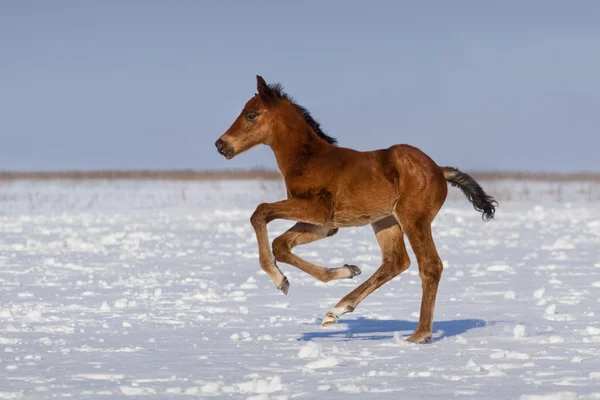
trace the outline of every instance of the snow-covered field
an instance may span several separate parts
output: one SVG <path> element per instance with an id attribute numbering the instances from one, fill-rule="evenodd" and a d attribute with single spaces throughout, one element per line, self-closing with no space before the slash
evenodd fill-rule
<path id="1" fill-rule="evenodd" d="M 551 199 L 502 201 L 495 221 L 485 224 L 456 189 L 435 222 L 434 235 L 445 267 L 436 308 L 433 343 L 415 346 L 402 340 L 415 330 L 420 302 L 420 284 L 415 260 L 409 270 L 368 297 L 353 313 L 344 315 L 337 325 L 322 329 L 320 319 L 338 300 L 373 273 L 380 263 L 380 252 L 370 227 L 341 230 L 335 237 L 297 248 L 298 255 L 331 268 L 350 263 L 359 265 L 364 273 L 354 279 L 323 284 L 285 264 L 279 265 L 292 283 L 288 297 L 282 294 L 259 268 L 255 239 L 248 218 L 258 203 L 283 198 L 283 188 L 278 182 L 17 182 L 0 184 L 0 399 L 121 398 L 144 395 L 162 399 L 194 397 L 235 398 L 346 398 L 350 393 L 361 398 L 452 399 L 600 399 L 600 203 L 578 199 L 577 189 L 561 191 L 563 203 Z M 272 239 L 292 223 L 277 221 L 269 225 Z"/>

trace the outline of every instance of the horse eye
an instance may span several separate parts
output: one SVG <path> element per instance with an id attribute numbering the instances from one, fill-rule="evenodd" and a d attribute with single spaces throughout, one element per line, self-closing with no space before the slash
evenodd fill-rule
<path id="1" fill-rule="evenodd" d="M 249 114 L 245 117 L 249 120 L 254 120 L 257 116 L 257 114 L 255 113 L 251 113 Z"/>

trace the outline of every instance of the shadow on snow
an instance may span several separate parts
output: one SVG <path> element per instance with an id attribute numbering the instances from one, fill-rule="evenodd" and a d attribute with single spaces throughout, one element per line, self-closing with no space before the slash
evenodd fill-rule
<path id="1" fill-rule="evenodd" d="M 328 328 L 315 332 L 306 332 L 297 340 L 304 341 L 308 341 L 319 338 L 338 338 L 344 340 L 380 340 L 393 338 L 395 332 L 407 335 L 413 334 L 417 327 L 417 322 L 402 320 L 387 320 L 371 319 L 360 317 L 359 318 L 344 320 L 336 325 L 345 328 L 336 330 Z M 488 322 L 477 319 L 462 319 L 456 320 L 434 322 L 433 327 L 433 335 L 432 342 L 447 338 L 463 334 L 472 329 L 493 325 L 495 322 Z"/>

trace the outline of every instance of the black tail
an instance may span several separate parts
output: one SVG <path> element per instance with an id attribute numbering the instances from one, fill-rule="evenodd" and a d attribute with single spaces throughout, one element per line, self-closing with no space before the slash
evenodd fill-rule
<path id="1" fill-rule="evenodd" d="M 452 186 L 459 187 L 468 199 L 473 205 L 476 210 L 482 212 L 482 218 L 487 221 L 494 218 L 495 211 L 498 204 L 496 200 L 485 192 L 482 188 L 471 176 L 452 167 L 441 167 L 445 178 Z"/>

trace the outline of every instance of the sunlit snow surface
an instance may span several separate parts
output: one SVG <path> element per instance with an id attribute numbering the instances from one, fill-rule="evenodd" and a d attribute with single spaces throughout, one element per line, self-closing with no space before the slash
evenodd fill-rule
<path id="1" fill-rule="evenodd" d="M 402 340 L 415 330 L 420 302 L 420 285 L 415 258 L 410 269 L 368 297 L 352 314 L 344 315 L 336 326 L 321 328 L 320 319 L 337 301 L 372 274 L 380 263 L 380 250 L 370 227 L 342 230 L 335 236 L 297 249 L 298 254 L 323 266 L 338 267 L 347 262 L 359 265 L 364 273 L 354 279 L 323 284 L 289 265 L 279 265 L 292 283 L 288 297 L 279 292 L 259 267 L 256 243 L 248 218 L 258 203 L 284 198 L 284 190 L 279 183 L 248 182 L 184 183 L 172 182 L 18 182 L 0 185 L 0 399 L 97 398 L 126 398 L 143 395 L 160 399 L 196 396 L 242 398 L 345 398 L 356 392 L 367 398 L 578 399 L 600 399 L 600 202 L 546 200 L 501 202 L 496 221 L 485 224 L 464 198 L 453 195 L 435 221 L 434 236 L 445 267 L 436 307 L 433 343 L 415 346 Z M 271 239 L 292 225 L 278 220 L 269 225 Z"/>

